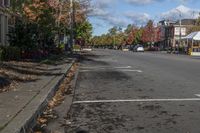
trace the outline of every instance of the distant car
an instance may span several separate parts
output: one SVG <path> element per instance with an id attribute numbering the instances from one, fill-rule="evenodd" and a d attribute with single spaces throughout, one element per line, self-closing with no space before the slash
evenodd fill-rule
<path id="1" fill-rule="evenodd" d="M 126 52 L 130 50 L 127 48 L 124 48 L 121 50 Z"/>
<path id="2" fill-rule="evenodd" d="M 84 47 L 83 46 L 82 51 L 92 51 L 92 48 L 90 47 Z"/>
<path id="3" fill-rule="evenodd" d="M 147 49 L 149 50 L 147 51 L 160 51 L 160 48 L 158 47 L 151 47 Z"/>
<path id="4" fill-rule="evenodd" d="M 139 52 L 144 52 L 144 48 L 141 46 L 139 47 L 138 47 L 136 51 Z"/>
<path id="5" fill-rule="evenodd" d="M 137 52 L 144 52 L 144 47 L 141 45 L 137 45 L 134 47 L 134 51 Z"/>

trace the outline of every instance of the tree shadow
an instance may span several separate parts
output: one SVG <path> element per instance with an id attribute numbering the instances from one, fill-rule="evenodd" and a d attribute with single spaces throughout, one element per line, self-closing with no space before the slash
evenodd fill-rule
<path id="1" fill-rule="evenodd" d="M 50 68 L 52 69 L 48 68 L 48 69 L 41 66 L 43 65 L 39 64 L 35 64 L 31 66 L 22 65 L 12 64 L 12 67 L 16 68 L 27 69 L 33 69 L 41 71 L 50 71 L 61 70 L 58 68 Z M 5 65 L 5 64 L 4 63 L 4 65 Z"/>
<path id="2" fill-rule="evenodd" d="M 59 73 L 54 73 L 55 70 L 62 70 L 58 68 L 55 69 L 51 69 L 49 71 L 46 67 L 46 71 L 44 68 L 40 70 L 36 69 L 33 67 L 27 67 L 29 68 L 18 66 L 11 64 L 7 65 L 5 64 L 0 67 L 6 69 L 4 70 L 12 71 L 18 74 L 34 75 L 39 76 L 58 76 L 62 74 L 58 72 Z"/>
<path id="3" fill-rule="evenodd" d="M 39 80 L 45 76 L 45 77 L 54 76 L 58 76 L 62 75 L 61 71 L 63 66 L 58 66 L 60 65 L 68 63 L 71 63 L 74 57 L 70 59 L 70 56 L 63 55 L 59 55 L 57 56 L 49 57 L 48 60 L 49 60 L 53 63 L 48 64 L 48 63 L 41 62 L 44 60 L 32 60 L 14 61 L 0 62 L 0 94 L 1 93 L 3 89 L 8 88 L 14 83 L 22 83 L 35 82 Z"/>
<path id="4" fill-rule="evenodd" d="M 80 54 L 78 60 L 80 63 L 87 63 L 91 65 L 94 64 L 95 65 L 108 66 L 109 64 L 108 63 L 104 61 L 96 60 L 97 59 L 98 59 L 102 57 L 107 55 L 96 55 L 89 53 L 85 53 L 87 54 Z"/>
<path id="5" fill-rule="evenodd" d="M 11 83 L 9 80 L 4 77 L 0 76 L 0 91 L 1 93 L 1 88 L 6 87 L 4 86 L 9 86 Z"/>

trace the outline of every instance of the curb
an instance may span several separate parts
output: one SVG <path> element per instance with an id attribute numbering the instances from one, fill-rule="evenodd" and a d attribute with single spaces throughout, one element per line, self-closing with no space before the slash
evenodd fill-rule
<path id="1" fill-rule="evenodd" d="M 74 64 L 75 62 L 75 60 L 73 60 L 71 64 L 70 62 L 70 65 L 64 67 L 66 67 L 65 69 L 60 71 L 61 75 L 60 76 L 56 76 L 50 80 L 48 84 L 38 93 L 36 95 L 30 103 L 24 108 L 22 110 L 1 132 L 2 133 L 26 133 L 30 131 L 35 125 L 33 124 L 37 122 L 37 119 L 45 109 L 48 104 L 48 102 L 55 94 L 58 89 L 59 86 L 66 76 L 66 75 Z M 39 103 L 41 104 L 38 104 Z M 29 115 L 30 114 L 32 115 Z M 13 126 L 14 125 L 16 126 Z"/>
<path id="2" fill-rule="evenodd" d="M 79 73 L 79 68 L 77 68 L 77 69 L 70 84 L 72 86 L 66 91 L 69 91 L 68 95 L 67 93 L 64 100 L 62 104 L 54 108 L 54 112 L 55 110 L 58 114 L 58 118 L 54 120 L 49 123 L 48 122 L 47 130 L 48 132 L 57 133 L 57 132 L 60 133 L 65 133 L 67 127 L 63 126 L 62 128 L 60 124 L 62 123 L 66 123 L 67 119 L 66 119 L 68 114 L 70 113 L 73 103 L 77 81 Z"/>

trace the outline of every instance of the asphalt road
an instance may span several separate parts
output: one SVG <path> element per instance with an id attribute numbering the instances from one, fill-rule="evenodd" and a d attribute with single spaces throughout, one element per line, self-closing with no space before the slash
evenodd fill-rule
<path id="1" fill-rule="evenodd" d="M 138 53 L 107 50 L 96 50 L 90 53 L 82 55 L 82 59 L 77 84 L 75 91 L 74 101 L 71 109 L 67 117 L 68 125 L 66 128 L 66 133 L 84 133 L 84 131 L 91 133 L 200 133 L 200 97 L 197 95 L 200 94 L 200 58 L 196 58 L 180 55 L 172 55 L 161 53 Z"/>

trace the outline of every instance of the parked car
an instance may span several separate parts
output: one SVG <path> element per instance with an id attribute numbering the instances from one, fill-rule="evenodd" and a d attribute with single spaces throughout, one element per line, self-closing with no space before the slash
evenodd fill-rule
<path id="1" fill-rule="evenodd" d="M 92 48 L 90 47 L 82 47 L 82 51 L 92 51 Z"/>
<path id="2" fill-rule="evenodd" d="M 141 45 L 136 45 L 134 48 L 134 52 L 144 52 L 144 47 Z"/>
<path id="3" fill-rule="evenodd" d="M 126 51 L 126 52 L 130 50 L 127 48 L 123 48 L 122 51 Z"/>
<path id="4" fill-rule="evenodd" d="M 151 47 L 147 49 L 149 50 L 147 51 L 160 51 L 160 48 L 158 47 Z"/>
<path id="5" fill-rule="evenodd" d="M 127 46 L 122 46 L 122 51 L 129 51 L 130 49 L 129 48 L 131 47 Z"/>
<path id="6" fill-rule="evenodd" d="M 92 48 L 82 48 L 82 51 L 92 51 Z"/>

